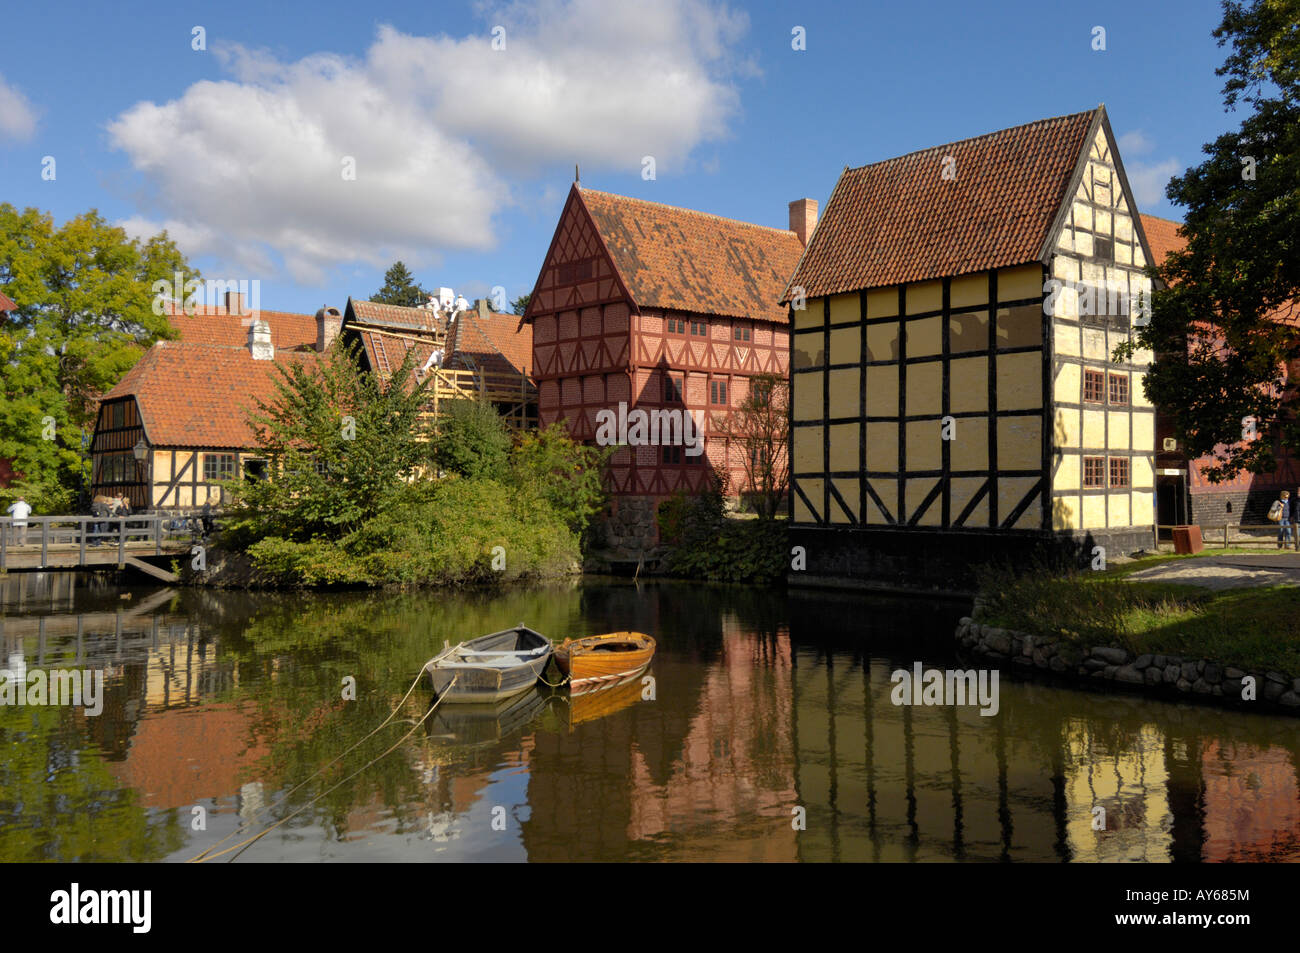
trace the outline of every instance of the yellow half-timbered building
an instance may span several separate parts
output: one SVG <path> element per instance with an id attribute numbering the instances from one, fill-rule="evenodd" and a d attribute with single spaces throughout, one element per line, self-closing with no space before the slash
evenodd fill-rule
<path id="1" fill-rule="evenodd" d="M 1152 538 L 1154 413 L 1140 382 L 1152 355 L 1138 351 L 1130 363 L 1110 360 L 1116 346 L 1131 339 L 1149 301 L 1148 247 L 1104 107 L 1025 125 L 844 171 L 786 292 L 792 322 L 791 519 L 796 529 L 927 530 L 945 535 L 1060 536 L 1136 548 Z"/>

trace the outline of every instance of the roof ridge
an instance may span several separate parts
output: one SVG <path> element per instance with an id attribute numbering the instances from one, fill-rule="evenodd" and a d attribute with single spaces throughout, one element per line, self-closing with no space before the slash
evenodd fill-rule
<path id="1" fill-rule="evenodd" d="M 608 196 L 625 201 L 635 202 L 666 209 L 676 212 L 713 219 L 750 228 L 762 229 L 797 237 L 794 231 L 773 226 L 769 226 L 701 211 L 621 194 L 592 189 L 574 185 L 580 193 L 589 193 Z"/>
<path id="2" fill-rule="evenodd" d="M 923 154 L 1001 135 L 1010 132 L 1068 119 L 1076 119 L 1084 115 L 1093 116 L 1104 106 L 1100 105 L 1094 109 L 1035 120 L 1030 122 L 1013 125 L 974 136 L 935 145 L 868 163 L 855 167 L 846 167 L 843 174 L 850 173 Z"/>

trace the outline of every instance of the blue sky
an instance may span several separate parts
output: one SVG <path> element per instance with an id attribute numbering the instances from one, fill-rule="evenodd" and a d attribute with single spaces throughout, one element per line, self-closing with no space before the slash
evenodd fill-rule
<path id="1" fill-rule="evenodd" d="M 374 293 L 388 264 L 400 256 L 425 287 L 447 286 L 474 299 L 501 285 L 509 299 L 532 288 L 578 162 L 584 185 L 784 228 L 788 201 L 809 195 L 824 204 L 841 169 L 1038 119 L 1106 105 L 1142 212 L 1180 219 L 1162 195 L 1168 177 L 1200 159 L 1201 146 L 1240 121 L 1223 110 L 1216 70 L 1225 56 L 1210 34 L 1221 18 L 1217 1 L 970 4 L 966 2 L 721 4 L 706 0 L 661 0 L 655 3 L 567 0 L 499 4 L 407 2 L 230 3 L 135 3 L 125 16 L 117 4 L 10 5 L 0 66 L 0 202 L 42 208 L 61 221 L 92 207 L 141 236 L 166 227 L 206 278 L 260 280 L 262 308 L 307 311 Z M 1095 26 L 1105 27 L 1106 50 L 1091 49 Z M 806 50 L 791 49 L 795 26 L 806 30 Z M 41 178 L 45 156 L 55 158 L 55 180 Z M 644 156 L 655 158 L 655 179 L 643 179 Z M 203 27 L 204 50 L 194 50 L 196 26 Z"/>

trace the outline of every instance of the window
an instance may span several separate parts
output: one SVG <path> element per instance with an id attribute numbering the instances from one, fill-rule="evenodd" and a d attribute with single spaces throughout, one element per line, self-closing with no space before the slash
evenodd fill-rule
<path id="1" fill-rule="evenodd" d="M 734 330 L 734 339 L 738 341 L 743 341 L 747 342 L 751 340 L 751 331 L 749 327 L 737 325 Z"/>
<path id="2" fill-rule="evenodd" d="M 700 336 L 706 335 L 707 331 L 707 325 L 705 321 L 692 319 L 690 322 L 690 334 Z"/>
<path id="3" fill-rule="evenodd" d="M 1110 487 L 1128 487 L 1130 478 L 1130 462 L 1128 458 L 1122 457 L 1111 457 L 1109 463 Z"/>
<path id="4" fill-rule="evenodd" d="M 686 332 L 686 323 L 684 319 L 670 318 L 667 321 L 667 332 L 685 334 Z"/>
<path id="5" fill-rule="evenodd" d="M 1102 403 L 1105 397 L 1105 374 L 1101 371 L 1085 369 L 1083 384 L 1083 402 Z"/>
<path id="6" fill-rule="evenodd" d="M 710 404 L 727 406 L 727 382 L 724 380 L 715 380 L 710 382 Z"/>
<path id="7" fill-rule="evenodd" d="M 137 472 L 133 452 L 124 453 L 110 453 L 102 455 L 99 467 L 99 483 L 106 484 L 136 482 Z"/>
<path id="8" fill-rule="evenodd" d="M 125 426 L 125 416 L 126 406 L 124 401 L 111 405 L 111 421 L 110 426 L 113 428 L 121 428 Z"/>
<path id="9" fill-rule="evenodd" d="M 1105 457 L 1092 457 L 1084 456 L 1083 461 L 1083 488 L 1101 488 L 1105 486 Z"/>
<path id="10" fill-rule="evenodd" d="M 226 479 L 234 479 L 236 463 L 234 454 L 225 454 L 205 453 L 203 462 L 204 482 L 211 482 Z"/>
<path id="11" fill-rule="evenodd" d="M 244 477 L 246 481 L 262 480 L 266 479 L 267 467 L 267 460 L 260 458 L 246 460 L 244 468 Z"/>
<path id="12" fill-rule="evenodd" d="M 675 378 L 674 376 L 665 374 L 664 379 L 664 395 L 663 399 L 665 403 L 681 403 L 683 399 L 683 386 L 680 378 Z"/>
<path id="13" fill-rule="evenodd" d="M 1114 405 L 1127 405 L 1129 401 L 1129 380 L 1126 374 L 1110 373 L 1108 377 L 1109 381 L 1109 404 Z"/>
<path id="14" fill-rule="evenodd" d="M 663 462 L 666 464 L 680 464 L 682 460 L 681 446 L 667 446 L 663 448 Z"/>
<path id="15" fill-rule="evenodd" d="M 750 448 L 749 456 L 751 468 L 756 471 L 760 471 L 766 468 L 771 455 L 769 446 L 755 446 Z"/>
<path id="16" fill-rule="evenodd" d="M 1113 240 L 1108 237 L 1094 236 L 1094 258 L 1106 260 L 1114 260 Z"/>

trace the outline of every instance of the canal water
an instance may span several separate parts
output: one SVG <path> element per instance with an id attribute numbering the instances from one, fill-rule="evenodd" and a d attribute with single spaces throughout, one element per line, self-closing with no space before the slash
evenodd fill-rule
<path id="1" fill-rule="evenodd" d="M 997 714 L 981 715 L 979 706 L 895 705 L 891 672 L 914 668 L 961 668 L 950 635 L 967 606 L 937 600 L 591 579 L 502 593 L 279 595 L 149 590 L 58 593 L 0 609 L 0 634 L 9 671 L 84 670 L 104 673 L 101 713 L 74 706 L 0 706 L 0 861 L 183 861 L 215 847 L 216 861 L 697 860 L 754 861 L 1041 861 L 1300 860 L 1300 735 L 1296 721 L 1001 678 Z M 647 678 L 587 697 L 539 688 L 500 710 L 441 708 L 417 728 L 431 701 L 422 682 L 395 721 L 366 739 L 401 699 L 424 661 L 443 645 L 522 622 L 556 638 L 627 629 L 652 633 L 660 646 Z"/>

